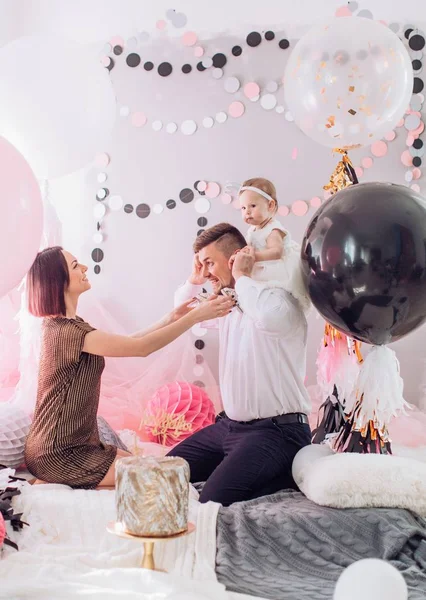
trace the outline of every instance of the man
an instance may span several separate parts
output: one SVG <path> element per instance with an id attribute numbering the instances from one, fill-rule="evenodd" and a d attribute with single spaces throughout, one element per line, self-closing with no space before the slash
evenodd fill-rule
<path id="1" fill-rule="evenodd" d="M 220 343 L 219 358 L 220 386 L 224 410 L 214 424 L 192 435 L 173 449 L 168 455 L 183 457 L 190 465 L 192 482 L 206 481 L 200 497 L 200 502 L 215 501 L 225 506 L 295 486 L 291 475 L 292 463 L 297 451 L 310 443 L 311 435 L 307 414 L 310 409 L 310 401 L 304 384 L 306 357 L 307 321 L 297 301 L 283 289 L 270 287 L 251 278 L 254 261 L 253 250 L 245 248 L 246 242 L 240 231 L 228 223 L 221 223 L 201 233 L 193 244 L 195 253 L 192 275 L 176 294 L 175 300 L 179 303 L 200 293 L 206 281 L 211 282 L 215 294 L 228 287 L 235 288 L 240 309 L 236 306 L 229 315 L 219 320 Z"/>

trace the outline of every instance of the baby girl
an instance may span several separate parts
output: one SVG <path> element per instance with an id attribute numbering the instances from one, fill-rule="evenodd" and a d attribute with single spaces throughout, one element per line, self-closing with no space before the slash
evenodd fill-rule
<path id="1" fill-rule="evenodd" d="M 292 241 L 289 233 L 275 217 L 278 209 L 275 186 L 269 180 L 262 178 L 253 178 L 244 182 L 239 191 L 239 196 L 243 220 L 250 226 L 246 238 L 249 245 L 254 249 L 256 262 L 253 272 L 253 278 L 260 281 L 267 281 L 284 288 L 298 300 L 304 310 L 308 309 L 310 304 L 302 279 L 300 261 L 300 247 L 296 242 Z"/>

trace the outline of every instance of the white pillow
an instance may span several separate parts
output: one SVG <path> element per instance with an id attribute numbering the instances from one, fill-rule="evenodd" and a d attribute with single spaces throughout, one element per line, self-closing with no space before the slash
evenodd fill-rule
<path id="1" fill-rule="evenodd" d="M 293 476 L 301 491 L 312 501 L 320 505 L 338 508 L 357 508 L 380 507 L 408 509 L 426 518 L 426 463 L 416 459 L 389 455 L 346 453 L 334 453 L 326 446 L 312 445 L 304 448 L 296 455 L 293 467 Z"/>

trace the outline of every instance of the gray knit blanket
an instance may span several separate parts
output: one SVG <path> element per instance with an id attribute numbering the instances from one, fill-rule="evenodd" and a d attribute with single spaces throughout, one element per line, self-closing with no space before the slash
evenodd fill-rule
<path id="1" fill-rule="evenodd" d="M 319 506 L 311 502 L 301 493 L 286 490 L 270 496 L 221 508 L 218 515 L 216 569 L 218 578 L 229 590 L 275 600 L 332 600 L 335 584 L 342 571 L 353 562 L 365 558 L 379 558 L 388 560 L 403 574 L 409 589 L 409 600 L 426 600 L 426 521 L 404 509 L 335 509 Z"/>

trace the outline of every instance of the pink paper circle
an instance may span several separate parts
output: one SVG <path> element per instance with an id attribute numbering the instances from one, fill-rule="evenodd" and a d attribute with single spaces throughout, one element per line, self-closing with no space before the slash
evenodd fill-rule
<path id="1" fill-rule="evenodd" d="M 238 118 L 242 116 L 243 115 L 245 111 L 245 107 L 243 103 L 238 101 L 236 101 L 231 103 L 228 110 L 230 115 L 234 118 Z"/>
<path id="2" fill-rule="evenodd" d="M 187 31 L 182 37 L 182 41 L 184 45 L 190 47 L 195 45 L 197 41 L 197 35 L 196 33 L 192 31 Z"/>
<path id="3" fill-rule="evenodd" d="M 412 132 L 407 135 L 406 141 L 406 145 L 410 147 L 413 145 L 415 138 Z"/>
<path id="4" fill-rule="evenodd" d="M 385 135 L 385 139 L 388 141 L 392 141 L 396 138 L 396 134 L 395 131 L 390 131 Z"/>
<path id="5" fill-rule="evenodd" d="M 356 167 L 355 170 L 355 172 L 358 178 L 360 178 L 362 177 L 364 172 L 362 167 Z"/>
<path id="6" fill-rule="evenodd" d="M 411 132 L 414 136 L 416 138 L 423 132 L 425 128 L 425 125 L 422 121 L 417 129 L 416 129 Z"/>
<path id="7" fill-rule="evenodd" d="M 298 148 L 296 147 L 294 147 L 292 151 L 292 155 L 291 156 L 292 160 L 296 160 L 298 155 Z"/>
<path id="8" fill-rule="evenodd" d="M 417 180 L 418 179 L 420 178 L 422 174 L 421 170 L 417 167 L 416 167 L 412 169 L 413 179 Z"/>
<path id="9" fill-rule="evenodd" d="M 167 24 L 165 20 L 158 20 L 156 23 L 156 28 L 162 31 L 166 28 Z"/>
<path id="10" fill-rule="evenodd" d="M 386 155 L 388 150 L 388 146 L 387 146 L 386 142 L 380 140 L 375 142 L 371 145 L 371 151 L 374 157 L 382 157 Z"/>
<path id="11" fill-rule="evenodd" d="M 202 180 L 198 182 L 197 186 L 197 190 L 201 192 L 204 192 L 206 190 L 207 186 L 207 182 Z"/>
<path id="12" fill-rule="evenodd" d="M 205 192 L 207 197 L 212 199 L 217 197 L 220 193 L 220 185 L 215 182 L 208 182 Z"/>
<path id="13" fill-rule="evenodd" d="M 322 205 L 320 204 L 322 203 L 320 198 L 316 196 L 311 199 L 310 203 L 312 207 L 317 208 Z"/>
<path id="14" fill-rule="evenodd" d="M 104 67 L 108 67 L 110 65 L 111 61 L 110 57 L 107 56 L 103 56 L 101 59 L 101 63 Z"/>
<path id="15" fill-rule="evenodd" d="M 401 155 L 401 161 L 403 165 L 407 167 L 411 167 L 412 165 L 412 158 L 413 158 L 408 150 L 405 150 Z"/>
<path id="16" fill-rule="evenodd" d="M 131 122 L 134 127 L 141 127 L 146 124 L 147 120 L 147 119 L 144 113 L 140 112 L 136 112 L 134 113 L 133 113 L 131 118 Z"/>
<path id="17" fill-rule="evenodd" d="M 352 13 L 347 5 L 346 5 L 339 7 L 335 12 L 335 16 L 338 17 L 347 17 L 352 16 Z"/>
<path id="18" fill-rule="evenodd" d="M 198 58 L 202 57 L 204 54 L 204 48 L 200 46 L 197 46 L 194 50 L 194 56 Z"/>
<path id="19" fill-rule="evenodd" d="M 419 193 L 420 191 L 420 186 L 417 184 L 413 184 L 410 186 L 412 190 Z"/>
<path id="20" fill-rule="evenodd" d="M 294 215 L 299 216 L 304 216 L 308 211 L 308 205 L 305 201 L 301 200 L 298 200 L 293 203 L 291 208 Z"/>
<path id="21" fill-rule="evenodd" d="M 230 194 L 226 193 L 225 193 L 221 195 L 221 200 L 223 204 L 230 204 L 232 201 L 232 197 Z"/>
<path id="22" fill-rule="evenodd" d="M 398 121 L 397 125 L 395 126 L 398 128 L 402 127 L 404 124 L 404 119 L 403 118 L 399 120 L 401 121 Z"/>
<path id="23" fill-rule="evenodd" d="M 118 36 L 115 36 L 111 38 L 109 42 L 112 47 L 117 46 L 122 46 L 122 48 L 125 44 L 124 40 L 122 37 Z"/>
<path id="24" fill-rule="evenodd" d="M 280 205 L 278 209 L 278 214 L 285 217 L 286 215 L 287 217 L 290 211 L 289 208 L 285 205 Z"/>
<path id="25" fill-rule="evenodd" d="M 362 162 L 362 166 L 366 169 L 371 168 L 371 167 L 373 164 L 373 159 L 370 157 L 364 157 L 361 162 Z"/>
<path id="26" fill-rule="evenodd" d="M 331 197 L 332 193 L 328 190 L 324 190 L 323 195 L 324 200 L 328 200 Z"/>
<path id="27" fill-rule="evenodd" d="M 260 91 L 260 88 L 258 84 L 254 82 L 248 82 L 244 87 L 244 91 L 243 89 L 245 96 L 249 99 L 251 99 L 259 95 Z"/>
<path id="28" fill-rule="evenodd" d="M 96 166 L 100 168 L 106 168 L 110 162 L 110 158 L 108 154 L 106 153 L 101 153 L 96 156 L 95 161 Z"/>

